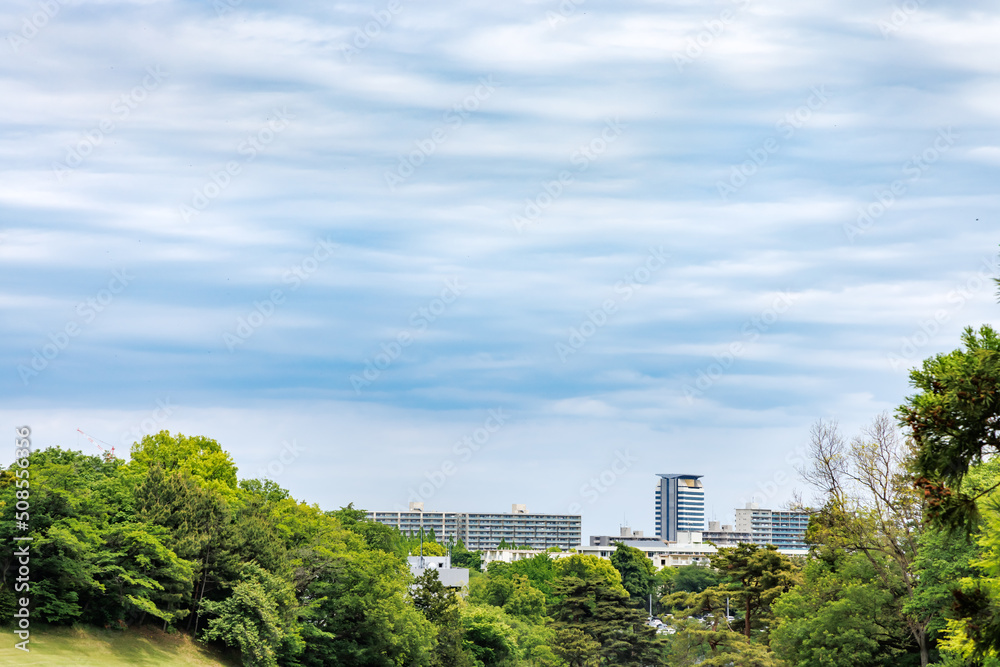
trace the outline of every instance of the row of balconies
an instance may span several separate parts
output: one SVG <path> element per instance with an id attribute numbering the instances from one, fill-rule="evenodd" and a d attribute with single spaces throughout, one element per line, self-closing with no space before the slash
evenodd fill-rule
<path id="1" fill-rule="evenodd" d="M 505 520 L 525 520 L 546 521 L 559 520 L 580 522 L 582 517 L 575 515 L 522 515 L 500 514 L 466 514 L 434 512 L 376 512 L 369 514 L 369 518 L 410 519 L 439 520 L 444 519 L 448 521 Z"/>

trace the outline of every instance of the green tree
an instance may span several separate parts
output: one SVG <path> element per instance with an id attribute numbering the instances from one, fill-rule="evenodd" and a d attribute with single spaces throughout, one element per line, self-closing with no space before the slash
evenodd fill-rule
<path id="1" fill-rule="evenodd" d="M 518 657 L 517 634 L 511 619 L 500 609 L 494 606 L 469 604 L 461 608 L 461 618 L 463 623 L 466 648 L 479 663 L 486 667 L 498 667 L 514 660 Z"/>
<path id="2" fill-rule="evenodd" d="M 585 581 L 594 578 L 604 581 L 611 588 L 627 596 L 628 594 L 621 582 L 621 575 L 609 560 L 586 554 L 576 554 L 563 558 L 557 559 L 554 564 L 555 571 L 560 578 L 575 577 Z"/>
<path id="3" fill-rule="evenodd" d="M 724 664 L 746 644 L 746 638 L 732 628 L 726 614 L 728 593 L 718 585 L 696 592 L 678 591 L 664 597 L 660 602 L 673 610 L 673 619 L 670 624 L 675 632 L 670 642 L 670 656 L 676 667 L 686 667 L 719 659 Z"/>
<path id="4" fill-rule="evenodd" d="M 910 467 L 914 459 L 911 444 L 901 437 L 888 415 L 882 414 L 849 443 L 844 440 L 835 424 L 817 423 L 812 429 L 809 460 L 801 472 L 804 479 L 825 496 L 825 505 L 812 519 L 807 537 L 812 542 L 859 552 L 867 557 L 883 586 L 901 600 L 899 622 L 907 627 L 919 649 L 921 666 L 929 665 L 931 645 L 929 630 L 942 610 L 927 608 L 916 601 L 920 588 L 917 572 L 917 558 L 921 535 L 925 531 L 924 499 L 913 486 Z"/>
<path id="5" fill-rule="evenodd" d="M 281 487 L 273 481 L 268 479 L 246 479 L 239 481 L 238 487 L 246 493 L 261 497 L 269 504 L 273 504 L 290 497 L 289 491 Z"/>
<path id="6" fill-rule="evenodd" d="M 582 653 L 583 647 L 592 645 L 582 639 L 577 631 L 584 633 L 599 646 L 597 656 L 613 665 L 642 665 L 659 662 L 662 645 L 657 641 L 655 629 L 646 625 L 646 615 L 640 610 L 628 606 L 628 595 L 620 585 L 614 586 L 601 574 L 592 571 L 584 579 L 572 574 L 565 575 L 556 582 L 555 591 L 558 601 L 550 611 L 557 640 L 556 653 L 577 661 L 591 659 Z"/>
<path id="7" fill-rule="evenodd" d="M 442 585 L 437 570 L 429 569 L 416 578 L 410 592 L 414 605 L 437 629 L 437 639 L 433 652 L 433 664 L 443 667 L 474 667 L 474 660 L 465 645 L 463 628 L 459 609 L 460 601 L 456 592 Z"/>
<path id="8" fill-rule="evenodd" d="M 789 558 L 778 552 L 776 547 L 769 545 L 763 547 L 753 544 L 740 544 L 736 547 L 720 548 L 711 558 L 712 566 L 717 569 L 723 579 L 722 590 L 731 595 L 735 602 L 741 605 L 744 616 L 744 634 L 748 640 L 752 637 L 752 628 L 768 615 L 772 604 L 779 596 L 792 588 L 795 584 L 794 567 Z"/>
<path id="9" fill-rule="evenodd" d="M 110 517 L 119 513 L 106 503 L 102 493 L 108 480 L 120 474 L 121 463 L 58 448 L 35 451 L 29 456 L 30 466 L 25 470 L 14 464 L 0 476 L 0 506 L 3 520 L 0 524 L 0 535 L 6 543 L 13 544 L 14 535 L 31 537 L 32 595 L 35 615 L 43 621 L 58 624 L 80 621 L 104 623 L 105 588 L 99 579 L 102 565 L 99 561 L 104 545 L 103 531 Z M 30 535 L 16 530 L 15 516 L 17 493 L 30 490 Z M 5 590 L 9 591 L 19 562 L 12 549 L 6 549 L 0 556 L 0 572 Z"/>
<path id="10" fill-rule="evenodd" d="M 217 486 L 203 487 L 195 476 L 180 468 L 168 473 L 160 462 L 154 462 L 146 470 L 143 481 L 136 491 L 136 515 L 143 521 L 166 528 L 171 537 L 170 542 L 177 555 L 192 562 L 194 566 L 195 584 L 187 629 L 197 635 L 200 624 L 200 608 L 203 599 L 226 595 L 226 582 L 238 577 L 237 555 L 234 551 L 236 537 L 233 522 L 233 507 L 239 505 L 238 491 L 233 492 L 231 504 L 216 490 Z"/>
<path id="11" fill-rule="evenodd" d="M 397 528 L 380 523 L 368 518 L 366 510 L 354 508 L 352 502 L 346 507 L 326 513 L 338 519 L 345 528 L 363 537 L 370 548 L 377 549 L 390 553 L 405 555 L 407 551 L 404 538 Z M 426 541 L 434 542 L 432 531 L 425 537 Z"/>
<path id="12" fill-rule="evenodd" d="M 791 667 L 897 667 L 906 652 L 909 637 L 898 621 L 899 604 L 864 554 L 830 547 L 820 547 L 805 566 L 803 583 L 778 599 L 774 605 L 775 625 L 771 633 L 771 649 Z"/>
<path id="13" fill-rule="evenodd" d="M 102 544 L 100 532 L 93 522 L 85 518 L 63 517 L 53 524 L 43 533 L 32 533 L 33 545 L 36 555 L 32 560 L 34 576 L 38 583 L 31 586 L 36 612 L 46 622 L 57 624 L 69 623 L 80 620 L 85 606 L 92 600 L 99 600 L 105 591 L 103 585 L 97 580 L 100 570 L 97 560 Z"/>
<path id="14" fill-rule="evenodd" d="M 499 607 L 503 607 L 511 597 L 514 587 L 510 564 L 495 561 L 489 564 L 486 576 L 474 586 L 470 583 L 470 599 L 477 604 L 486 604 Z"/>
<path id="15" fill-rule="evenodd" d="M 533 586 L 525 575 L 513 574 L 511 578 L 511 588 L 506 600 L 502 606 L 505 612 L 514 617 L 522 619 L 530 623 L 540 623 L 546 612 L 546 598 L 543 592 Z"/>
<path id="16" fill-rule="evenodd" d="M 931 593 L 950 588 L 954 599 L 952 613 L 945 621 L 942 646 L 955 662 L 960 659 L 987 664 L 1000 663 L 1000 595 L 1000 491 L 993 489 L 1000 477 L 1000 458 L 994 458 L 982 464 L 971 466 L 961 483 L 961 492 L 970 497 L 981 496 L 976 502 L 984 506 L 978 513 L 979 519 L 966 545 L 961 531 L 941 532 L 941 538 L 923 549 L 921 555 L 935 572 L 931 579 L 936 584 Z"/>
<path id="17" fill-rule="evenodd" d="M 98 570 L 97 579 L 110 599 L 102 606 L 107 622 L 120 618 L 141 624 L 147 615 L 162 619 L 165 627 L 177 617 L 187 615 L 186 609 L 178 614 L 177 609 L 190 595 L 194 575 L 191 563 L 178 557 L 174 552 L 165 546 L 166 531 L 143 523 L 120 523 L 109 526 L 103 536 L 103 547 L 95 560 Z"/>
<path id="18" fill-rule="evenodd" d="M 521 653 L 521 664 L 525 667 L 565 667 L 565 663 L 555 652 L 556 634 L 552 627 L 548 624 L 526 622 L 515 619 L 515 627 L 518 631 L 518 642 Z"/>
<path id="19" fill-rule="evenodd" d="M 181 472 L 195 479 L 201 487 L 215 491 L 228 501 L 235 499 L 237 488 L 237 469 L 232 458 L 217 441 L 203 436 L 185 436 L 181 434 L 173 436 L 166 430 L 153 435 L 148 435 L 132 446 L 129 467 L 138 474 L 144 474 L 155 465 L 160 465 L 166 473 Z"/>
<path id="20" fill-rule="evenodd" d="M 610 562 L 618 571 L 621 576 L 622 585 L 635 606 L 644 606 L 649 596 L 654 594 L 656 587 L 656 570 L 652 562 L 641 550 L 618 543 L 615 551 L 611 556 Z"/>
<path id="21" fill-rule="evenodd" d="M 976 539 L 959 532 L 948 532 L 929 526 L 921 535 L 914 569 L 917 583 L 913 597 L 904 598 L 902 613 L 913 616 L 929 617 L 928 636 L 935 640 L 945 631 L 949 618 L 954 618 L 956 596 L 961 596 L 961 582 L 971 581 L 982 572 L 973 563 L 981 562 L 982 554 Z M 994 534 L 995 545 L 1000 547 L 1000 534 Z M 986 546 L 991 539 L 983 537 L 981 545 Z M 994 469 L 1000 461 L 994 461 Z M 991 532 L 987 527 L 986 534 Z"/>
<path id="22" fill-rule="evenodd" d="M 412 547 L 409 555 L 413 556 L 417 556 L 421 554 L 421 550 L 424 556 L 432 556 L 437 557 L 446 556 L 447 554 L 445 547 L 435 542 L 429 541 L 425 541 L 422 545 L 418 544 Z"/>
<path id="23" fill-rule="evenodd" d="M 687 565 L 673 568 L 676 572 L 673 576 L 671 590 L 678 592 L 700 592 L 719 583 L 719 575 L 715 568 L 698 565 Z"/>
<path id="24" fill-rule="evenodd" d="M 961 482 L 971 466 L 1000 451 L 1000 431 L 996 426 L 1000 419 L 1000 338 L 990 326 L 982 326 L 977 332 L 967 327 L 962 337 L 963 349 L 925 359 L 921 368 L 910 371 L 910 382 L 917 390 L 898 411 L 899 418 L 906 426 L 916 446 L 914 470 L 927 498 L 931 515 L 949 525 L 972 530 L 978 517 L 977 497 L 962 493 Z"/>
<path id="25" fill-rule="evenodd" d="M 276 503 L 289 497 L 286 491 L 269 482 L 273 486 L 269 488 L 244 487 L 241 483 L 241 490 L 232 513 L 232 555 L 241 562 L 256 562 L 269 572 L 278 573 L 286 577 L 290 575 L 287 549 L 282 541 L 277 519 L 274 511 Z"/>
<path id="26" fill-rule="evenodd" d="M 565 661 L 569 667 L 596 667 L 600 661 L 601 644 L 580 628 L 571 626 L 563 626 L 557 630 L 554 649 L 557 655 Z"/>
<path id="27" fill-rule="evenodd" d="M 210 617 L 202 636 L 208 640 L 217 640 L 240 650 L 243 664 L 248 667 L 276 667 L 283 647 L 292 647 L 287 653 L 295 654 L 302 651 L 304 647 L 297 633 L 295 622 L 297 607 L 293 590 L 289 583 L 274 576 L 258 566 L 252 563 L 244 565 L 241 578 L 228 598 L 220 601 L 205 600 L 202 604 L 202 611 Z"/>
<path id="28" fill-rule="evenodd" d="M 343 528 L 337 519 L 326 515 L 316 507 L 283 501 L 279 508 L 280 521 L 292 559 L 297 595 L 302 604 L 302 637 L 309 647 L 298 660 L 306 667 L 319 667 L 330 664 L 387 667 L 398 665 L 426 665 L 431 661 L 435 629 L 422 613 L 416 609 L 410 599 L 408 587 L 411 581 L 408 567 L 398 556 L 369 548 L 361 537 Z"/>
<path id="29" fill-rule="evenodd" d="M 482 564 L 482 553 L 478 551 L 474 552 L 468 551 L 462 540 L 458 540 L 452 551 L 452 563 L 454 567 L 466 568 L 477 571 L 481 570 Z"/>

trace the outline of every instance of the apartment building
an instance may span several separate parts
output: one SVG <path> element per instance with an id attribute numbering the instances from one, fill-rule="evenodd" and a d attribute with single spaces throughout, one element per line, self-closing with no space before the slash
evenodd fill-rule
<path id="1" fill-rule="evenodd" d="M 433 512 L 424 510 L 422 502 L 411 502 L 407 511 L 368 511 L 368 518 L 378 522 L 398 528 L 403 534 L 415 536 L 433 530 L 437 540 L 443 544 L 452 539 L 461 540 L 470 551 L 496 549 L 502 541 L 511 546 L 529 545 L 537 550 L 555 547 L 566 549 L 579 545 L 581 541 L 581 516 L 568 514 L 530 514 L 524 504 L 514 504 L 510 513 Z"/>
<path id="2" fill-rule="evenodd" d="M 810 514 L 804 510 L 774 510 L 761 508 L 755 503 L 747 503 L 745 508 L 735 510 L 735 531 L 741 533 L 749 533 L 753 544 L 771 544 L 780 549 L 807 551 L 809 546 L 805 541 L 805 534 L 809 521 Z"/>

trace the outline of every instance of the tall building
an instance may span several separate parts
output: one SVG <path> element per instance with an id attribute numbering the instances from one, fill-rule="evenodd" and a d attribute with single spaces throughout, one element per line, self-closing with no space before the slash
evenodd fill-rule
<path id="1" fill-rule="evenodd" d="M 810 514 L 803 510 L 778 510 L 762 509 L 755 503 L 747 503 L 744 509 L 736 509 L 735 530 L 742 533 L 750 533 L 753 544 L 770 544 L 781 549 L 793 549 L 805 551 L 809 548 L 805 540 L 805 534 L 809 521 Z"/>
<path id="2" fill-rule="evenodd" d="M 581 542 L 581 515 L 529 514 L 524 505 L 513 505 L 510 513 L 425 512 L 421 502 L 410 502 L 408 511 L 368 511 L 368 518 L 384 524 L 396 527 L 406 535 L 418 535 L 421 529 L 426 533 L 433 530 L 438 543 L 447 543 L 450 539 L 461 540 L 469 551 L 496 549 L 502 541 L 511 546 L 529 545 L 537 549 L 546 549 L 554 546 L 567 549 L 579 546 Z"/>
<path id="3" fill-rule="evenodd" d="M 656 535 L 666 541 L 677 542 L 677 532 L 699 532 L 704 530 L 705 519 L 704 506 L 704 490 L 700 475 L 672 474 L 659 474 L 655 497 L 655 517 Z"/>

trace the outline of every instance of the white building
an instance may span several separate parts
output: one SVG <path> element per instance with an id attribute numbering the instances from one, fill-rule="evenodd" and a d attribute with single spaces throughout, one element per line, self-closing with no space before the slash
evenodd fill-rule
<path id="1" fill-rule="evenodd" d="M 647 540 L 630 540 L 626 538 L 611 544 L 582 546 L 576 548 L 577 553 L 588 554 L 610 559 L 619 543 L 641 550 L 657 568 L 666 567 L 677 567 L 691 565 L 708 566 L 712 557 L 718 550 L 716 546 L 704 540 L 703 533 L 695 531 L 685 531 L 677 533 L 678 539 L 673 542 L 660 541 L 658 544 Z M 803 550 L 779 548 L 779 553 L 788 556 L 801 556 L 806 554 Z"/>
<path id="2" fill-rule="evenodd" d="M 610 558 L 615 551 L 618 543 L 638 549 L 644 553 L 653 563 L 658 568 L 667 566 L 676 567 L 687 565 L 708 565 L 712 554 L 716 553 L 716 548 L 710 544 L 702 542 L 701 532 L 684 531 L 677 533 L 678 540 L 673 542 L 641 540 L 630 540 L 626 538 L 609 545 L 580 546 L 576 549 L 580 553 L 593 555 L 603 558 Z"/>
<path id="3" fill-rule="evenodd" d="M 435 557 L 431 556 L 411 556 L 407 558 L 411 573 L 416 577 L 422 576 L 428 569 L 437 571 L 439 579 L 445 587 L 463 588 L 469 585 L 469 568 L 452 568 L 450 556 Z"/>
<path id="4" fill-rule="evenodd" d="M 545 555 L 554 560 L 572 555 L 577 552 L 573 550 L 558 552 L 550 552 L 546 550 L 536 549 L 491 549 L 482 552 L 482 568 L 485 572 L 486 567 L 489 563 L 497 561 L 506 563 L 510 563 L 533 558 L 539 555 Z"/>

